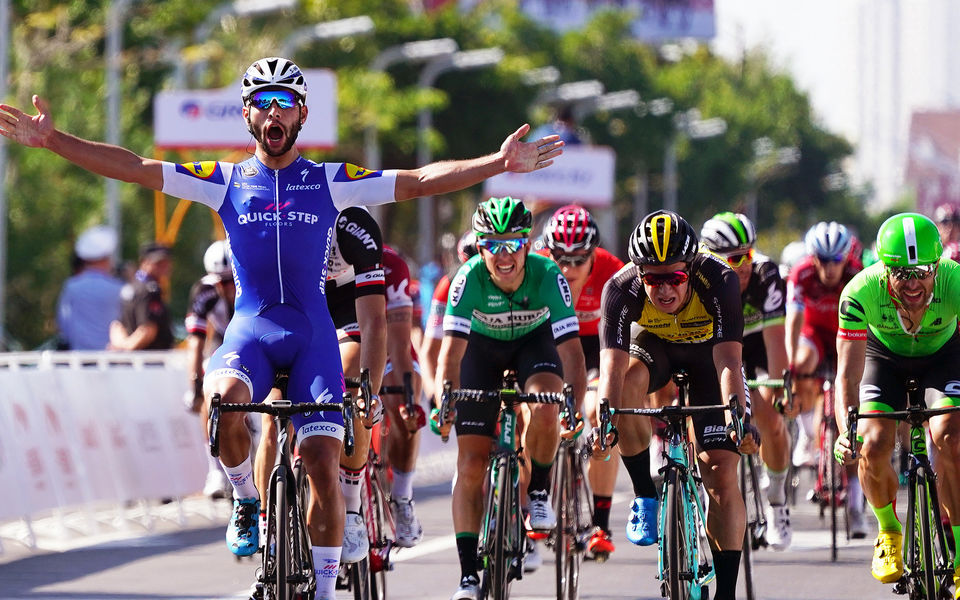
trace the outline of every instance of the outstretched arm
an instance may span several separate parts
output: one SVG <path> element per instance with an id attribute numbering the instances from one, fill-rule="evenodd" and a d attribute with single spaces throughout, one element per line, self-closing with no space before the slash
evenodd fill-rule
<path id="1" fill-rule="evenodd" d="M 12 106 L 0 103 L 0 135 L 25 146 L 48 149 L 83 168 L 99 175 L 131 183 L 136 183 L 155 190 L 162 190 L 163 182 L 161 162 L 144 158 L 122 147 L 82 139 L 56 129 L 47 102 L 35 95 L 32 102 L 38 113 L 31 116 Z"/>
<path id="2" fill-rule="evenodd" d="M 424 196 L 448 193 L 468 187 L 496 175 L 506 172 L 529 172 L 549 166 L 553 163 L 553 159 L 560 155 L 564 144 L 557 135 L 548 136 L 532 142 L 523 142 L 519 140 L 531 130 L 529 124 L 525 124 L 504 140 L 499 152 L 478 158 L 465 160 L 435 162 L 414 170 L 400 170 L 397 174 L 395 193 L 395 198 L 397 202 Z"/>

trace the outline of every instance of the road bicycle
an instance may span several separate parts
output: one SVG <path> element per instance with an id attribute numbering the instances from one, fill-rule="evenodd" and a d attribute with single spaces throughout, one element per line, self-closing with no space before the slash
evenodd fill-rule
<path id="1" fill-rule="evenodd" d="M 753 578 L 753 552 L 768 545 L 766 534 L 768 528 L 760 482 L 760 469 L 762 464 L 758 455 L 741 455 L 740 484 L 746 508 L 746 524 L 741 564 L 743 569 L 747 600 L 754 600 L 756 593 Z M 791 375 L 790 370 L 784 370 L 782 379 L 762 379 L 748 380 L 747 385 L 750 390 L 765 387 L 785 390 L 783 401 L 774 407 L 781 413 L 792 408 Z"/>
<path id="2" fill-rule="evenodd" d="M 486 495 L 478 542 L 478 556 L 482 571 L 479 597 L 483 599 L 504 600 L 508 598 L 512 581 L 522 579 L 526 544 L 526 534 L 521 513 L 519 489 L 522 448 L 517 447 L 517 415 L 513 409 L 522 403 L 554 404 L 573 406 L 573 387 L 565 384 L 563 393 L 522 393 L 513 377 L 504 377 L 502 388 L 497 390 L 453 389 L 450 381 L 444 381 L 438 418 L 440 423 L 446 423 L 457 402 L 497 402 L 501 404 L 498 420 L 498 431 L 487 472 Z M 443 441 L 447 442 L 448 436 L 442 436 Z"/>
<path id="3" fill-rule="evenodd" d="M 579 596 L 579 580 L 580 568 L 590 537 L 594 531 L 592 496 L 586 466 L 591 454 L 592 446 L 591 435 L 571 437 L 561 437 L 560 444 L 554 464 L 551 490 L 557 521 L 556 529 L 547 541 L 547 545 L 553 548 L 555 554 L 556 596 L 558 600 L 576 600 Z M 576 408 L 572 394 L 565 396 L 565 403 L 561 410 L 561 420 L 567 423 L 574 423 L 576 418 Z"/>
<path id="4" fill-rule="evenodd" d="M 599 436 L 601 449 L 605 449 L 608 431 L 614 432 L 614 445 L 618 436 L 610 423 L 611 416 L 620 415 L 645 416 L 655 418 L 666 424 L 662 453 L 665 464 L 660 470 L 664 483 L 658 506 L 660 538 L 658 556 L 658 573 L 661 595 L 672 600 L 709 600 L 708 584 L 715 579 L 715 572 L 709 558 L 705 524 L 706 520 L 703 500 L 705 494 L 694 447 L 688 436 L 688 417 L 728 411 L 733 415 L 732 424 L 738 440 L 743 438 L 742 409 L 736 396 L 732 396 L 726 405 L 688 406 L 689 378 L 685 371 L 678 371 L 672 376 L 678 390 L 678 404 L 654 409 L 632 408 L 611 408 L 607 399 L 600 399 L 598 414 L 601 427 Z"/>
<path id="5" fill-rule="evenodd" d="M 904 575 L 894 585 L 894 593 L 907 595 L 912 600 L 949 600 L 953 598 L 950 589 L 954 572 L 953 561 L 941 517 L 935 472 L 928 456 L 924 423 L 932 417 L 960 411 L 960 407 L 927 408 L 924 399 L 924 392 L 915 378 L 909 378 L 906 383 L 907 407 L 903 411 L 858 413 L 858 407 L 849 407 L 847 440 L 857 440 L 857 420 L 877 418 L 908 422 L 910 428 L 910 445 L 908 455 L 907 491 L 908 496 L 903 549 Z M 852 456 L 857 457 L 857 445 L 854 443 Z"/>
<path id="6" fill-rule="evenodd" d="M 213 457 L 219 456 L 219 420 L 222 413 L 230 412 L 263 413 L 272 415 L 276 422 L 278 452 L 269 481 L 268 492 L 263 500 L 266 507 L 265 533 L 258 551 L 262 556 L 252 597 L 265 600 L 292 600 L 299 597 L 313 597 L 316 589 L 316 581 L 306 517 L 309 495 L 308 477 L 300 456 L 294 456 L 289 433 L 292 415 L 309 412 L 326 411 L 342 412 L 344 419 L 344 445 L 348 454 L 352 454 L 354 445 L 353 420 L 354 405 L 351 395 L 344 394 L 343 403 L 306 403 L 294 404 L 285 399 L 273 400 L 262 403 L 223 403 L 219 393 L 211 396 L 208 425 L 210 451 Z M 286 397 L 288 372 L 279 371 L 274 386 L 280 389 L 282 399 Z"/>
<path id="7" fill-rule="evenodd" d="M 387 572 L 392 570 L 391 552 L 396 546 L 396 534 L 395 519 L 389 504 L 390 477 L 386 459 L 381 452 L 381 439 L 386 427 L 386 420 L 374 425 L 361 481 L 361 512 L 366 526 L 369 548 L 367 556 L 357 562 L 343 565 L 338 576 L 338 588 L 353 592 L 354 600 L 385 600 L 387 596 Z M 345 378 L 346 389 L 358 389 L 358 396 L 368 408 L 372 394 L 369 369 L 361 367 L 359 379 Z M 404 394 L 407 403 L 412 402 L 412 375 L 405 372 L 402 386 L 384 386 L 379 389 L 380 394 Z"/>

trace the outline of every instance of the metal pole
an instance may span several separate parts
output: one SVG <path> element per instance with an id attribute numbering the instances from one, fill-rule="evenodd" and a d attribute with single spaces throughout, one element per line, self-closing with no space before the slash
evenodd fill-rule
<path id="1" fill-rule="evenodd" d="M 0 137 L 0 350 L 7 350 L 5 318 L 7 243 L 7 214 L 5 189 L 6 179 L 6 151 L 5 138 Z M 10 0 L 0 0 L 0 100 L 5 100 L 7 93 L 8 48 L 10 37 Z"/>
<path id="2" fill-rule="evenodd" d="M 678 207 L 677 180 L 676 132 L 670 136 L 667 144 L 664 157 L 663 186 L 664 190 L 663 195 L 663 207 L 664 209 L 676 212 Z"/>
<path id="3" fill-rule="evenodd" d="M 120 54 L 122 47 L 122 19 L 131 0 L 118 0 L 109 4 L 107 18 L 107 31 L 106 54 L 107 61 L 106 78 L 107 97 L 106 110 L 106 143 L 114 145 L 120 145 L 120 78 L 119 73 L 121 66 Z M 121 233 L 121 215 L 119 207 L 119 182 L 111 178 L 106 178 L 106 214 L 108 225 L 116 231 L 119 237 Z"/>

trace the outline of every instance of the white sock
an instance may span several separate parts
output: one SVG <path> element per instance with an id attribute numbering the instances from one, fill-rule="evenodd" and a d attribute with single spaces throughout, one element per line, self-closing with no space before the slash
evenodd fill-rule
<path id="1" fill-rule="evenodd" d="M 809 439 L 814 439 L 814 410 L 809 410 L 798 415 L 797 422 L 804 438 Z"/>
<path id="2" fill-rule="evenodd" d="M 227 475 L 234 490 L 233 496 L 237 499 L 255 498 L 259 498 L 259 494 L 254 482 L 251 460 L 248 456 L 241 464 L 234 467 L 223 466 L 224 471 Z"/>
<path id="3" fill-rule="evenodd" d="M 860 483 L 858 477 L 852 477 L 848 479 L 848 494 L 847 494 L 850 510 L 855 513 L 862 513 L 864 510 L 864 499 Z"/>
<path id="4" fill-rule="evenodd" d="M 781 505 L 785 504 L 786 500 L 785 486 L 787 478 L 788 469 L 778 472 L 772 470 L 766 466 L 765 467 L 770 483 L 767 493 L 768 502 L 772 505 Z"/>
<path id="5" fill-rule="evenodd" d="M 393 499 L 404 498 L 412 499 L 413 485 L 413 477 L 416 471 L 402 472 L 394 468 L 391 468 L 393 474 L 392 495 Z"/>
<path id="6" fill-rule="evenodd" d="M 206 452 L 208 463 L 208 472 L 221 472 L 222 468 L 221 464 L 218 458 L 214 457 L 210 454 Z"/>
<path id="7" fill-rule="evenodd" d="M 336 594 L 335 588 L 341 551 L 341 547 L 330 547 L 312 546 L 311 551 L 313 559 L 316 579 L 316 600 L 333 600 Z"/>
<path id="8" fill-rule="evenodd" d="M 344 499 L 346 512 L 360 513 L 361 509 L 361 496 L 362 470 L 354 471 L 341 466 L 339 472 L 339 476 L 342 493 Z"/>

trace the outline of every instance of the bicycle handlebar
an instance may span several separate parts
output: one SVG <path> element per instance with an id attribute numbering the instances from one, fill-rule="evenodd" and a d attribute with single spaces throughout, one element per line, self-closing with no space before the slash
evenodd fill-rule
<path id="1" fill-rule="evenodd" d="M 784 369 L 782 375 L 782 379 L 753 379 L 747 380 L 747 386 L 750 390 L 765 387 L 784 390 L 784 403 L 777 407 L 781 415 L 785 410 L 792 411 L 793 407 L 793 398 L 792 385 L 794 377 L 790 369 Z"/>

